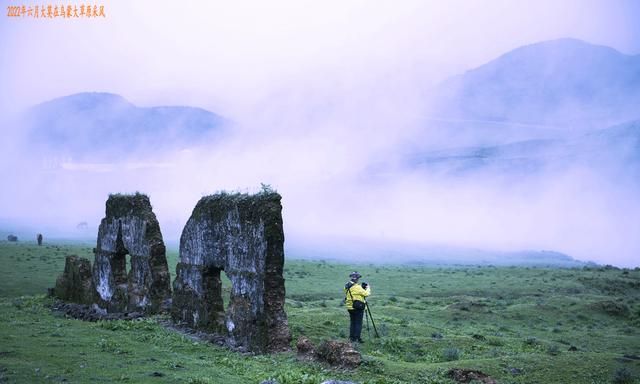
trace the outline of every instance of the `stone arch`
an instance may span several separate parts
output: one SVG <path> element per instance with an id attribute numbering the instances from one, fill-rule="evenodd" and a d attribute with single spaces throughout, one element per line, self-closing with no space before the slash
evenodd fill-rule
<path id="1" fill-rule="evenodd" d="M 140 311 L 147 313 L 156 313 L 170 304 L 170 277 L 166 257 L 166 250 L 158 222 L 146 195 L 137 193 L 133 195 L 110 195 L 106 203 L 106 213 L 99 227 L 93 267 L 93 284 L 98 305 L 110 312 Z M 127 274 L 127 255 L 130 259 L 130 269 Z"/>
<path id="2" fill-rule="evenodd" d="M 281 212 L 281 196 L 273 192 L 263 192 L 255 195 L 222 193 L 204 197 L 198 202 L 183 231 L 180 242 L 180 261 L 177 266 L 173 289 L 172 317 L 176 321 L 184 323 L 191 327 L 224 334 L 229 344 L 259 352 L 287 351 L 291 338 L 284 306 L 285 290 L 283 274 L 284 254 L 284 237 Z M 231 291 L 229 304 L 225 312 L 222 301 L 220 275 L 222 270 L 231 281 Z"/>

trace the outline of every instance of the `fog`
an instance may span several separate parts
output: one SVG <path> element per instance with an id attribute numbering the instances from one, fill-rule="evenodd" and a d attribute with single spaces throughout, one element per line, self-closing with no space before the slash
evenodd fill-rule
<path id="1" fill-rule="evenodd" d="M 41 230 L 45 236 L 95 238 L 108 193 L 140 191 L 149 195 L 166 240 L 176 241 L 198 198 L 220 190 L 256 193 L 265 182 L 282 194 L 286 243 L 294 256 L 314 255 L 323 245 L 337 260 L 354 243 L 356 259 L 364 262 L 385 259 L 383 243 L 496 251 L 549 250 L 565 253 L 579 260 L 638 267 L 640 220 L 640 183 L 633 145 L 627 154 L 617 141 L 592 144 L 591 131 L 610 127 L 510 121 L 477 121 L 438 115 L 433 108 L 439 98 L 438 87 L 445 80 L 486 63 L 515 48 L 542 41 L 569 37 L 615 48 L 626 56 L 640 53 L 640 32 L 634 26 L 640 7 L 632 1 L 446 2 L 348 2 L 242 2 L 175 5 L 146 2 L 106 4 L 105 20 L 40 20 L 1 18 L 0 68 L 5 75 L 0 87 L 1 145 L 0 231 L 30 235 Z M 52 145 L 35 146 L 24 117 L 34 105 L 74 93 L 94 91 L 116 93 L 138 107 L 177 105 L 204 108 L 228 119 L 220 134 L 191 146 L 166 149 L 135 142 L 135 147 L 112 157 L 98 144 L 81 157 Z M 512 154 L 501 146 L 530 140 L 549 140 L 553 144 Z M 469 153 L 499 147 L 478 163 Z M 399 262 L 416 256 L 393 255 Z M 77 229 L 79 222 L 88 222 L 88 229 Z M 70 130 L 83 131 L 82 121 Z M 182 132 L 179 123 L 171 132 Z"/>

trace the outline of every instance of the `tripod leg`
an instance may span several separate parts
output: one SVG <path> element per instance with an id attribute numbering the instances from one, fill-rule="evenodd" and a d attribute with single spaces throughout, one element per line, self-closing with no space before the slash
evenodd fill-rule
<path id="1" fill-rule="evenodd" d="M 366 309 L 368 313 L 368 315 L 371 319 L 372 325 L 373 325 L 374 331 L 376 338 L 378 338 L 380 337 L 377 330 L 374 319 L 373 318 L 371 314 L 371 312 L 368 303 L 366 303 Z"/>
<path id="2" fill-rule="evenodd" d="M 367 312 L 368 311 L 365 311 L 366 323 L 368 336 L 369 340 L 371 338 L 369 324 L 369 316 Z"/>

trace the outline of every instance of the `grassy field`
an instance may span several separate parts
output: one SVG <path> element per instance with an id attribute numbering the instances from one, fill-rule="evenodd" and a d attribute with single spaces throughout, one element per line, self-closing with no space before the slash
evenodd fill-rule
<path id="1" fill-rule="evenodd" d="M 167 318 L 162 316 L 137 321 L 85 322 L 54 315 L 48 307 L 52 301 L 43 295 L 62 271 L 66 254 L 74 254 L 90 258 L 93 244 L 50 244 L 39 247 L 32 243 L 9 243 L 2 241 L 0 249 L 0 383 L 102 382 L 197 383 L 257 383 L 273 377 L 280 383 L 319 383 L 326 379 L 352 380 L 361 383 L 454 383 L 446 374 L 452 368 L 477 369 L 503 383 L 639 383 L 640 372 L 640 271 L 611 268 L 567 269 L 472 267 L 431 268 L 406 266 L 344 265 L 319 261 L 286 260 L 285 271 L 289 323 L 295 340 L 303 334 L 315 342 L 331 338 L 345 339 L 349 319 L 341 304 L 341 290 L 349 270 L 358 269 L 372 286 L 370 307 L 381 338 L 368 337 L 364 330 L 365 344 L 359 346 L 365 363 L 355 371 L 333 370 L 318 364 L 297 361 L 294 352 L 265 356 L 241 355 L 216 346 L 200 342 L 161 326 Z M 169 261 L 173 273 L 177 259 L 176 252 L 169 252 Z"/>

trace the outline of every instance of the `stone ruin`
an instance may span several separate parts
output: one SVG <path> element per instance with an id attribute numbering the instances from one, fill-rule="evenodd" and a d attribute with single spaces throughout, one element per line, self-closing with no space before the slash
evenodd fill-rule
<path id="1" fill-rule="evenodd" d="M 171 294 L 170 278 L 164 245 L 158 222 L 152 208 L 148 197 L 141 194 L 133 195 L 110 195 L 106 203 L 106 214 L 99 227 L 94 263 L 92 269 L 87 259 L 67 256 L 64 274 L 57 280 L 54 295 L 61 299 L 81 304 L 94 304 L 110 313 L 140 312 L 145 313 L 156 313 L 169 307 Z M 127 273 L 127 254 L 130 258 L 130 269 Z"/>
<path id="2" fill-rule="evenodd" d="M 55 287 L 53 291 L 54 296 L 66 301 L 82 304 L 89 304 L 94 302 L 94 291 L 92 279 L 91 263 L 88 259 L 79 257 L 74 255 L 66 256 L 65 262 L 65 266 L 63 274 L 57 278 Z"/>
<path id="3" fill-rule="evenodd" d="M 159 225 L 147 196 L 140 194 L 133 195 L 111 195 L 106 204 L 106 216 L 102 220 L 98 230 L 98 236 L 93 269 L 93 282 L 97 295 L 97 304 L 109 312 L 121 312 L 136 311 L 148 313 L 158 313 L 163 306 L 168 307 L 171 295 L 170 278 L 166 256 L 166 251 Z M 130 270 L 127 274 L 127 255 L 130 255 Z"/>
<path id="4" fill-rule="evenodd" d="M 182 233 L 180 244 L 180 259 L 177 265 L 172 297 L 165 248 L 159 226 L 147 196 L 139 194 L 131 195 L 110 195 L 106 203 L 106 214 L 100 223 L 93 267 L 89 260 L 73 256 L 67 257 L 63 275 L 58 278 L 53 294 L 60 299 L 86 306 L 88 316 L 78 316 L 76 307 L 65 312 L 84 319 L 108 318 L 112 314 L 122 313 L 124 319 L 132 313 L 156 313 L 169 310 L 174 321 L 193 329 L 223 336 L 228 345 L 244 350 L 262 353 L 288 350 L 291 339 L 284 307 L 285 291 L 283 272 L 284 256 L 281 196 L 275 192 L 264 191 L 255 195 L 222 193 L 202 198 L 197 204 Z M 229 305 L 225 311 L 222 295 L 222 270 L 231 282 Z M 127 272 L 127 255 L 131 256 L 131 269 Z M 100 317 L 95 310 L 101 311 L 108 317 Z"/>
<path id="5" fill-rule="evenodd" d="M 190 327 L 225 335 L 229 344 L 253 351 L 268 352 L 288 350 L 291 339 L 286 314 L 284 310 L 285 288 L 283 275 L 284 253 L 284 237 L 281 211 L 280 194 L 266 191 L 255 195 L 222 193 L 202 198 L 197 204 L 181 235 L 180 246 L 180 260 L 176 269 L 176 278 L 173 284 L 173 302 L 171 313 L 174 320 Z M 231 280 L 231 290 L 229 304 L 225 313 L 222 295 L 221 270 Z"/>

